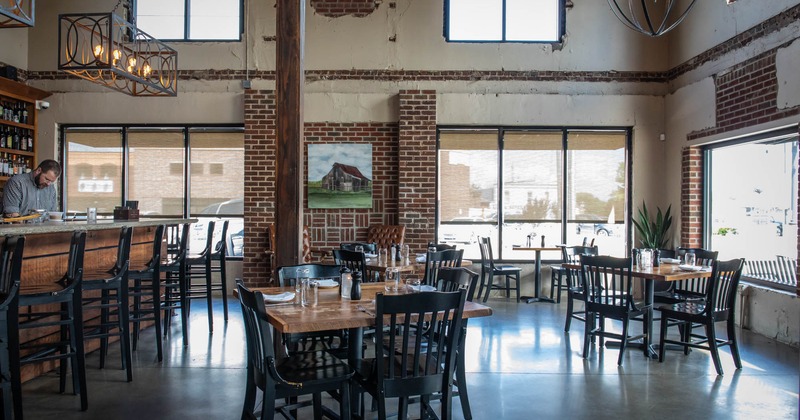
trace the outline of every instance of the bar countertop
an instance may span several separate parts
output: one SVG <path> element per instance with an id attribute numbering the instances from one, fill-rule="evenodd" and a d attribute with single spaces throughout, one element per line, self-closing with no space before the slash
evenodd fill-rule
<path id="1" fill-rule="evenodd" d="M 152 219 L 147 219 L 143 218 L 138 220 L 122 220 L 100 219 L 96 222 L 90 223 L 86 221 L 49 221 L 42 223 L 27 223 L 0 225 L 0 237 L 12 235 L 29 235 L 68 232 L 79 230 L 93 231 L 119 228 L 126 226 L 139 227 L 154 226 L 162 224 L 172 225 L 186 223 L 192 223 L 197 222 L 197 219 L 164 218 Z"/>

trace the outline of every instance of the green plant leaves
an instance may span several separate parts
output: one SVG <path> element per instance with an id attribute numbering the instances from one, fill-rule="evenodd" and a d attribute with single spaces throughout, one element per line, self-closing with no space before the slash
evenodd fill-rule
<path id="1" fill-rule="evenodd" d="M 672 223 L 671 204 L 663 214 L 661 209 L 657 206 L 657 212 L 655 220 L 651 220 L 646 204 L 643 202 L 642 206 L 638 211 L 638 221 L 635 216 L 632 220 L 640 238 L 640 242 L 644 248 L 659 249 L 666 247 L 669 242 L 670 237 L 668 233 Z"/>

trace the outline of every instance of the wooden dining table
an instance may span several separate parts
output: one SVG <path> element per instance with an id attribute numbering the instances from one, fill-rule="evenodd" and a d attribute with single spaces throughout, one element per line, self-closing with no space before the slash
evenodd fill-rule
<path id="1" fill-rule="evenodd" d="M 662 263 L 658 266 L 648 267 L 647 268 L 634 265 L 631 272 L 633 277 L 643 279 L 645 284 L 645 291 L 644 296 L 646 305 L 652 305 L 654 301 L 654 281 L 675 281 L 699 278 L 710 278 L 712 273 L 710 269 L 705 269 L 698 271 L 687 271 L 680 269 L 678 264 L 668 264 Z M 657 352 L 653 349 L 652 342 L 651 331 L 653 331 L 653 318 L 652 309 L 646 319 L 644 325 L 645 341 L 641 345 L 650 358 L 657 358 Z M 581 264 L 562 264 L 562 267 L 569 270 L 581 270 Z M 606 341 L 608 347 L 614 346 L 616 342 L 610 341 Z"/>
<path id="2" fill-rule="evenodd" d="M 379 293 L 386 293 L 384 282 L 362 283 L 362 300 L 341 299 L 339 287 L 319 288 L 318 303 L 314 306 L 303 306 L 293 302 L 269 304 L 265 305 L 268 320 L 277 333 L 301 333 L 348 329 L 348 361 L 353 367 L 362 357 L 363 329 L 375 326 L 375 296 Z M 492 308 L 474 302 L 466 301 L 461 318 L 465 319 L 492 316 Z M 290 291 L 294 292 L 294 287 L 269 287 L 253 289 L 267 295 L 275 295 Z M 354 392 L 351 396 L 356 403 L 359 396 Z M 407 293 L 405 287 L 401 285 L 401 291 L 392 293 Z M 361 404 L 351 404 L 356 410 Z M 458 354 L 463 356 L 463 348 Z"/>

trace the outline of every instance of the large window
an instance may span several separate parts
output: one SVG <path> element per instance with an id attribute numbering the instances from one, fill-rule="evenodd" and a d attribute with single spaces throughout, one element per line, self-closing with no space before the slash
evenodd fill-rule
<path id="1" fill-rule="evenodd" d="M 793 291 L 796 283 L 793 267 L 796 267 L 797 239 L 798 143 L 797 126 L 747 139 L 713 145 L 706 149 L 706 164 L 708 179 L 706 186 L 706 246 L 719 252 L 719 259 L 746 258 L 745 279 Z"/>
<path id="2" fill-rule="evenodd" d="M 559 42 L 564 34 L 564 0 L 445 0 L 445 36 L 448 41 L 477 42 Z"/>
<path id="3" fill-rule="evenodd" d="M 487 129 L 440 129 L 438 149 L 438 220 L 437 233 L 439 242 L 455 244 L 464 249 L 466 258 L 479 258 L 478 237 L 487 236 L 492 240 L 495 256 L 504 259 L 530 259 L 532 252 L 516 250 L 515 245 L 541 245 L 543 237 L 546 245 L 579 244 L 593 239 L 603 254 L 626 256 L 628 231 L 624 218 L 627 206 L 628 130 L 519 129 L 515 128 Z M 554 252 L 542 254 L 544 259 L 559 259 L 560 254 Z"/>
<path id="4" fill-rule="evenodd" d="M 65 127 L 63 133 L 65 172 L 63 180 L 65 208 L 68 212 L 85 213 L 88 207 L 96 207 L 101 216 L 110 217 L 115 206 L 123 205 L 126 200 L 139 201 L 140 217 L 197 217 L 200 222 L 193 224 L 190 245 L 191 251 L 198 252 L 205 246 L 208 220 L 230 220 L 227 239 L 229 255 L 241 257 L 243 236 L 244 156 L 243 130 L 238 127 Z M 217 237 L 222 227 L 221 221 L 216 226 Z"/>
<path id="5" fill-rule="evenodd" d="M 166 40 L 212 40 L 216 41 L 239 40 L 242 32 L 242 0 L 137 0 L 135 10 L 137 27 L 155 38 Z"/>

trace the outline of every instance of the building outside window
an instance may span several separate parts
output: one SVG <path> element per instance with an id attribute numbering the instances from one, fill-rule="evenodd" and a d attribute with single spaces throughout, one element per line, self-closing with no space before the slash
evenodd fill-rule
<path id="1" fill-rule="evenodd" d="M 521 129 L 510 127 L 501 129 L 443 128 L 439 131 L 438 154 L 438 172 L 437 235 L 439 242 L 454 244 L 465 250 L 465 258 L 479 258 L 478 237 L 491 237 L 495 258 L 510 260 L 531 259 L 531 252 L 515 250 L 514 245 L 541 245 L 543 236 L 546 246 L 561 244 L 579 245 L 593 239 L 604 255 L 627 256 L 628 228 L 624 219 L 628 202 L 629 130 L 579 129 Z M 558 251 L 543 254 L 544 259 L 560 259 Z"/>
<path id="2" fill-rule="evenodd" d="M 243 130 L 239 127 L 70 127 L 63 128 L 65 174 L 63 181 L 64 209 L 71 213 L 85 213 L 87 208 L 96 206 L 99 214 L 110 217 L 115 206 L 122 206 L 127 199 L 139 201 L 140 217 L 192 217 L 200 220 L 191 227 L 190 246 L 191 252 L 199 252 L 205 246 L 208 220 L 230 220 L 227 238 L 229 256 L 241 256 L 243 237 L 244 155 Z M 214 165 L 215 173 L 193 169 Z M 221 235 L 222 223 L 217 222 L 215 236 Z"/>
<path id="3" fill-rule="evenodd" d="M 798 143 L 797 126 L 789 128 L 734 141 L 720 143 L 707 147 L 705 151 L 707 179 L 706 190 L 706 230 L 705 235 L 706 247 L 719 252 L 719 259 L 746 258 L 744 280 L 794 292 L 796 285 L 797 224 L 798 158 Z"/>

